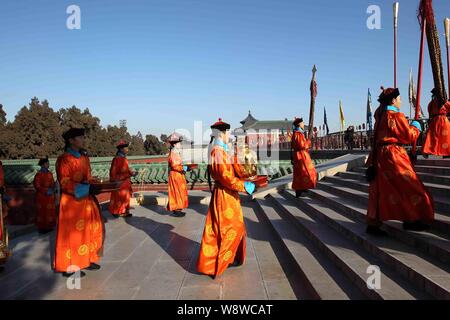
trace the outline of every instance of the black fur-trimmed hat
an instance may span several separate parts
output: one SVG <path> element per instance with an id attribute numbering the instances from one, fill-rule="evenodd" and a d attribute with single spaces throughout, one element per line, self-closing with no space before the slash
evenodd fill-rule
<path id="1" fill-rule="evenodd" d="M 38 163 L 39 166 L 43 166 L 44 164 L 49 162 L 49 161 L 48 157 L 44 158 L 41 158 Z"/>
<path id="2" fill-rule="evenodd" d="M 223 122 L 221 118 L 219 118 L 217 122 L 212 125 L 211 124 L 211 129 L 216 129 L 220 131 L 225 131 L 230 129 L 231 127 L 229 123 Z"/>
<path id="3" fill-rule="evenodd" d="M 74 138 L 80 136 L 84 136 L 85 134 L 85 129 L 83 128 L 71 128 L 65 132 L 62 136 L 65 141 L 70 140 L 68 139 Z"/>

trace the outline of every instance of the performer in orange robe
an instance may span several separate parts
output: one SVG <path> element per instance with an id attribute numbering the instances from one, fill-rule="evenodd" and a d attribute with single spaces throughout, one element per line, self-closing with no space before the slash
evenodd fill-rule
<path id="1" fill-rule="evenodd" d="M 178 151 L 182 140 L 181 136 L 174 133 L 167 139 L 170 144 L 170 150 L 168 160 L 169 171 L 168 188 L 168 201 L 167 210 L 172 211 L 172 215 L 179 217 L 185 216 L 183 209 L 188 208 L 188 195 L 187 184 L 185 176 L 185 172 L 190 171 L 189 166 L 183 165 L 181 156 Z"/>
<path id="2" fill-rule="evenodd" d="M 291 143 L 293 154 L 293 178 L 292 189 L 296 191 L 296 196 L 300 197 L 303 192 L 316 187 L 317 181 L 317 175 L 314 164 L 310 156 L 309 151 L 311 147 L 311 141 L 306 139 L 304 133 L 304 123 L 302 118 L 295 118 L 293 125 L 293 135 Z"/>
<path id="3" fill-rule="evenodd" d="M 128 148 L 129 144 L 124 140 L 120 140 L 117 146 L 118 151 L 112 162 L 110 170 L 110 180 L 111 182 L 115 181 L 120 183 L 120 190 L 111 192 L 111 196 L 109 210 L 114 217 L 129 217 L 133 215 L 130 212 L 130 200 L 132 193 L 132 188 L 131 177 L 137 175 L 137 172 L 130 169 L 126 156 L 129 150 Z"/>
<path id="4" fill-rule="evenodd" d="M 39 160 L 40 171 L 36 173 L 33 183 L 36 191 L 35 199 L 37 211 L 35 223 L 39 233 L 46 233 L 52 231 L 56 224 L 55 191 L 55 182 L 52 174 L 49 170 L 49 161 L 47 157 Z"/>
<path id="5" fill-rule="evenodd" d="M 212 125 L 214 145 L 212 145 L 209 164 L 209 172 L 215 183 L 206 219 L 197 266 L 199 272 L 214 277 L 219 276 L 226 270 L 229 265 L 235 266 L 243 264 L 245 260 L 246 248 L 246 232 L 242 209 L 240 203 L 239 192 L 246 192 L 251 195 L 255 189 L 255 184 L 238 178 L 235 175 L 228 150 L 229 134 L 230 125 L 220 120 Z"/>
<path id="6" fill-rule="evenodd" d="M 399 89 L 384 89 L 379 98 L 380 106 L 375 113 L 374 145 L 367 161 L 368 168 L 368 178 L 370 182 L 369 191 L 369 203 L 367 216 L 368 222 L 367 232 L 376 235 L 385 235 L 384 231 L 380 229 L 381 223 L 388 220 L 399 220 L 404 222 L 403 227 L 407 230 L 414 230 L 419 231 L 427 228 L 427 224 L 434 220 L 434 207 L 432 197 L 416 174 L 406 150 L 402 145 L 413 143 L 418 137 L 421 131 L 421 125 L 416 120 L 409 124 L 404 114 L 400 112 L 401 100 Z"/>
<path id="7" fill-rule="evenodd" d="M 66 143 L 65 152 L 58 159 L 56 165 L 57 175 L 62 194 L 61 196 L 57 228 L 56 247 L 54 263 L 55 272 L 62 272 L 64 276 L 69 276 L 79 269 L 97 270 L 101 267 L 95 262 L 99 261 L 103 246 L 103 222 L 98 202 L 95 197 L 96 191 L 88 184 L 94 181 L 91 175 L 90 159 L 79 151 L 83 149 L 84 141 L 84 129 L 73 128 L 62 134 Z M 80 276 L 85 276 L 82 270 Z"/>
<path id="8" fill-rule="evenodd" d="M 6 193 L 4 174 L 3 166 L 0 160 L 0 193 L 2 209 L 2 221 L 2 225 L 0 228 L 0 273 L 4 268 L 3 266 L 6 262 L 10 255 L 10 252 L 8 247 L 7 234 L 6 224 L 5 219 L 7 216 L 7 202 L 10 200 Z"/>
<path id="9" fill-rule="evenodd" d="M 429 103 L 428 108 L 429 116 L 430 120 L 425 142 L 423 148 L 423 155 L 434 155 L 447 157 L 450 156 L 450 122 L 447 117 L 450 112 L 450 101 L 449 101 L 441 107 L 435 96 L 435 89 L 433 89 L 432 94 L 433 94 L 432 101 Z"/>

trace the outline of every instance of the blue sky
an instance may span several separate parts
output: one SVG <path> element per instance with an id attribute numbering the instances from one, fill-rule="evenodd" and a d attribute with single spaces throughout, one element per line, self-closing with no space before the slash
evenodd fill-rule
<path id="1" fill-rule="evenodd" d="M 237 127 L 250 109 L 256 118 L 263 120 L 291 118 L 302 115 L 307 120 L 309 109 L 309 84 L 313 63 L 318 69 L 317 125 L 323 121 L 323 106 L 326 106 L 330 130 L 338 130 L 338 103 L 342 98 L 347 125 L 364 123 L 367 87 L 376 98 L 380 85 L 392 86 L 392 1 L 380 0 L 305 1 L 295 0 L 122 0 L 53 0 L 1 0 L 0 5 L 0 101 L 7 111 L 9 119 L 34 96 L 48 100 L 54 108 L 76 105 L 82 108 L 88 107 L 92 113 L 101 118 L 103 125 L 118 124 L 120 119 L 127 119 L 130 131 L 156 134 L 167 133 L 178 128 L 193 129 L 193 121 L 203 121 L 206 127 L 220 117 Z M 416 17 L 418 1 L 404 0 L 400 2 L 399 57 L 399 86 L 406 102 L 410 67 L 416 79 L 420 32 Z M 382 8 L 382 30 L 370 30 L 366 28 L 367 7 L 373 4 Z M 66 9 L 71 3 L 81 7 L 81 30 L 67 30 L 66 25 Z M 450 15 L 450 0 L 433 0 L 439 28 L 443 34 L 443 18 Z M 424 71 L 425 100 L 429 99 L 432 82 L 430 66 L 427 60 Z M 409 106 L 405 103 L 404 110 L 409 114 Z M 444 50 L 444 36 L 440 43 Z"/>

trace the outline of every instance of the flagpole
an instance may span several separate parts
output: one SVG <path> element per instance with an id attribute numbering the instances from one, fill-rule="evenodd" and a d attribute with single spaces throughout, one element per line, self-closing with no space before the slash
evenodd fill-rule
<path id="1" fill-rule="evenodd" d="M 449 50 L 450 44 L 450 18 L 445 18 L 444 22 L 445 30 L 446 43 L 447 59 L 447 63 L 448 83 L 448 87 L 449 97 L 450 95 L 450 48 Z"/>
<path id="2" fill-rule="evenodd" d="M 399 6 L 399 2 L 395 2 L 393 6 L 394 18 L 394 88 L 397 88 L 397 43 L 398 25 L 398 20 Z"/>

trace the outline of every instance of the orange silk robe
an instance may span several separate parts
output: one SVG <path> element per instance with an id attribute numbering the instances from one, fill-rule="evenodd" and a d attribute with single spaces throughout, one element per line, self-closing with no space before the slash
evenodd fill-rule
<path id="1" fill-rule="evenodd" d="M 246 232 L 241 205 L 240 203 L 239 192 L 245 192 L 244 181 L 236 177 L 230 160 L 228 155 L 221 146 L 215 145 L 211 151 L 211 161 L 210 165 L 211 175 L 215 183 L 206 219 L 197 266 L 199 272 L 205 274 L 215 276 L 221 275 L 227 268 L 232 263 L 236 260 L 242 264 L 245 260 L 246 250 Z"/>
<path id="2" fill-rule="evenodd" d="M 88 267 L 90 264 L 98 261 L 102 251 L 104 237 L 103 230 L 103 221 L 97 199 L 91 195 L 87 195 L 79 199 L 75 197 L 76 186 L 81 183 L 88 183 L 93 180 L 91 176 L 91 170 L 89 157 L 82 155 L 78 158 L 67 152 L 58 158 L 56 166 L 58 179 L 62 192 L 61 197 L 57 229 L 56 246 L 54 265 L 55 271 L 60 272 L 67 272 L 69 266 L 74 265 L 81 269 Z"/>
<path id="3" fill-rule="evenodd" d="M 447 117 L 447 113 L 450 113 L 450 102 L 447 102 L 444 106 L 440 107 L 436 100 L 434 100 L 429 103 L 428 108 L 430 118 L 428 131 L 427 132 L 426 139 L 423 148 L 423 153 L 428 154 L 440 156 L 450 156 L 450 122 Z"/>
<path id="4" fill-rule="evenodd" d="M 53 192 L 50 196 L 47 193 L 49 188 L 55 188 L 55 183 L 53 175 L 50 171 L 46 172 L 39 171 L 35 176 L 33 183 L 35 188 L 36 192 L 35 198 L 37 211 L 36 218 L 36 227 L 40 230 L 50 230 L 54 228 L 56 224 L 56 218 L 55 197 Z"/>
<path id="5" fill-rule="evenodd" d="M 314 164 L 311 158 L 308 150 L 311 148 L 311 141 L 306 139 L 303 133 L 299 131 L 295 131 L 292 138 L 291 143 L 292 148 L 294 153 L 293 160 L 293 178 L 292 189 L 302 191 L 310 189 L 315 188 L 317 183 L 317 175 Z"/>
<path id="6" fill-rule="evenodd" d="M 170 151 L 169 156 L 168 163 L 170 170 L 168 182 L 168 201 L 167 210 L 172 211 L 180 210 L 184 209 L 188 207 L 188 197 L 187 184 L 186 179 L 183 173 L 183 167 L 182 160 L 179 154 L 174 151 Z"/>
<path id="7" fill-rule="evenodd" d="M 379 124 L 376 123 L 376 141 L 377 145 L 376 164 L 376 177 L 369 185 L 369 203 L 367 216 L 369 223 L 378 221 L 397 220 L 410 222 L 419 220 L 430 223 L 434 218 L 434 207 L 432 197 L 416 174 L 406 150 L 400 144 L 410 144 L 418 138 L 420 132 L 415 126 L 410 126 L 403 113 L 392 111 L 384 111 Z M 368 164 L 372 164 L 374 160 L 373 152 L 369 155 Z M 374 117 L 378 120 L 378 113 L 382 111 L 378 108 Z"/>
<path id="8" fill-rule="evenodd" d="M 129 167 L 128 160 L 125 156 L 116 155 L 113 160 L 110 169 L 110 181 L 120 181 L 121 183 L 119 190 L 111 192 L 111 197 L 110 201 L 109 210 L 113 215 L 119 215 L 128 213 L 130 206 L 130 200 L 132 193 L 132 185 L 131 180 L 132 172 Z"/>

